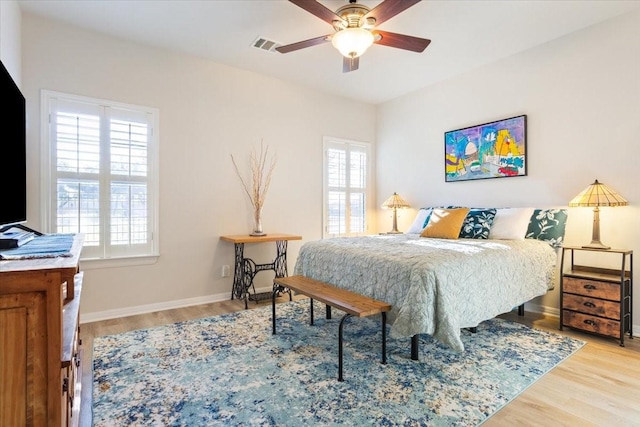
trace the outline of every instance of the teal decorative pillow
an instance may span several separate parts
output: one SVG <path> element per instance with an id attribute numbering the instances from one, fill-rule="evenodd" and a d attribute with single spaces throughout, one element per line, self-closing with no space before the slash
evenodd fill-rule
<path id="1" fill-rule="evenodd" d="M 567 209 L 535 209 L 531 217 L 525 238 L 537 239 L 548 242 L 552 246 L 557 248 L 562 246 L 565 232 L 566 223 L 568 216 Z"/>
<path id="2" fill-rule="evenodd" d="M 464 221 L 460 233 L 459 238 L 482 239 L 488 239 L 491 227 L 496 214 L 496 209 L 491 209 L 471 208 Z"/>

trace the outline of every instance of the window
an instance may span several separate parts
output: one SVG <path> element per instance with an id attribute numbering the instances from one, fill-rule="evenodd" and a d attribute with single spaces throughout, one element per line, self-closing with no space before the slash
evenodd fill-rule
<path id="1" fill-rule="evenodd" d="M 152 108 L 136 106 L 47 91 L 42 91 L 43 116 L 43 161 L 46 171 L 43 175 L 44 224 L 46 229 L 55 233 L 84 233 L 83 258 L 104 259 L 158 255 L 157 186 L 158 169 L 157 162 L 158 143 L 157 126 L 158 111 Z"/>
<path id="2" fill-rule="evenodd" d="M 363 235 L 368 230 L 367 211 L 367 205 L 369 198 L 369 168 L 370 148 L 368 143 L 349 141 L 324 137 L 324 213 L 324 237 Z"/>

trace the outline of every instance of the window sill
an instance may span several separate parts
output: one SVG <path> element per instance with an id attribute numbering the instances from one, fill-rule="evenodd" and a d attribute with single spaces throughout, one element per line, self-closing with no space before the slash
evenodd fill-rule
<path id="1" fill-rule="evenodd" d="M 157 263 L 160 255 L 149 255 L 145 256 L 128 257 L 104 259 L 92 258 L 80 258 L 81 267 L 83 270 L 87 270 L 108 268 L 125 267 L 149 265 Z"/>

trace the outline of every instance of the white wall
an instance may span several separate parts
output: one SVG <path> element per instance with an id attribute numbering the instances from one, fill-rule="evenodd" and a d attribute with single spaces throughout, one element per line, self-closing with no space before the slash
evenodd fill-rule
<path id="1" fill-rule="evenodd" d="M 21 88 L 21 11 L 16 1 L 12 0 L 2 0 L 0 3 L 0 59 L 11 75 L 16 84 Z"/>
<path id="2" fill-rule="evenodd" d="M 176 302 L 229 299 L 232 277 L 221 278 L 221 266 L 233 265 L 234 245 L 218 240 L 223 234 L 245 234 L 251 231 L 251 209 L 234 170 L 230 155 L 247 162 L 252 147 L 259 147 L 261 139 L 277 154 L 277 163 L 263 212 L 264 231 L 303 235 L 303 241 L 289 243 L 289 266 L 291 270 L 301 243 L 321 238 L 322 186 L 322 137 L 326 135 L 375 143 L 375 106 L 326 95 L 261 75 L 232 68 L 202 59 L 147 47 L 75 28 L 25 13 L 23 17 L 23 76 L 30 120 L 28 132 L 29 226 L 38 230 L 40 218 L 40 191 L 39 98 L 41 89 L 46 89 L 160 108 L 160 232 L 161 256 L 155 265 L 86 270 L 81 315 L 84 320 L 126 313 L 129 308 L 172 306 Z M 272 262 L 276 244 L 247 245 L 245 253 L 259 263 Z M 257 275 L 258 284 L 267 282 L 274 277 L 266 272 Z M 257 59 L 270 53 L 256 50 Z"/>
<path id="3" fill-rule="evenodd" d="M 636 11 L 613 19 L 379 106 L 377 124 L 377 197 L 380 202 L 396 191 L 414 207 L 442 205 L 493 206 L 566 206 L 571 199 L 596 179 L 614 188 L 629 201 L 630 207 L 601 208 L 601 241 L 616 248 L 630 248 L 640 255 L 640 189 L 637 166 L 640 155 L 640 12 Z M 527 137 L 528 177 L 444 183 L 444 132 L 526 113 L 528 122 Z M 566 237 L 567 244 L 581 245 L 591 242 L 592 208 L 570 208 Z M 558 313 L 558 290 L 536 301 L 547 311 Z M 398 219 L 400 230 L 406 230 L 415 214 L 414 209 Z M 640 266 L 636 265 L 634 293 L 640 295 Z M 388 228 L 391 220 L 385 215 L 379 215 L 379 229 Z M 611 266 L 619 266 L 619 258 L 610 260 L 589 260 Z M 634 300 L 634 313 L 640 313 L 640 297 Z"/>

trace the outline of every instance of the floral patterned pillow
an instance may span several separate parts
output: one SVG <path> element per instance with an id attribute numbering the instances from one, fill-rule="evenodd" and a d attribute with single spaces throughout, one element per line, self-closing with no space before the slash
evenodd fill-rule
<path id="1" fill-rule="evenodd" d="M 484 239 L 488 239 L 491 226 L 496 214 L 496 209 L 488 209 L 472 208 L 467 215 L 461 228 L 459 238 Z"/>
<path id="2" fill-rule="evenodd" d="M 562 246 L 565 232 L 566 222 L 568 217 L 568 213 L 567 209 L 535 209 L 532 215 L 525 237 L 526 238 L 536 239 L 548 242 L 552 246 L 557 248 Z"/>

